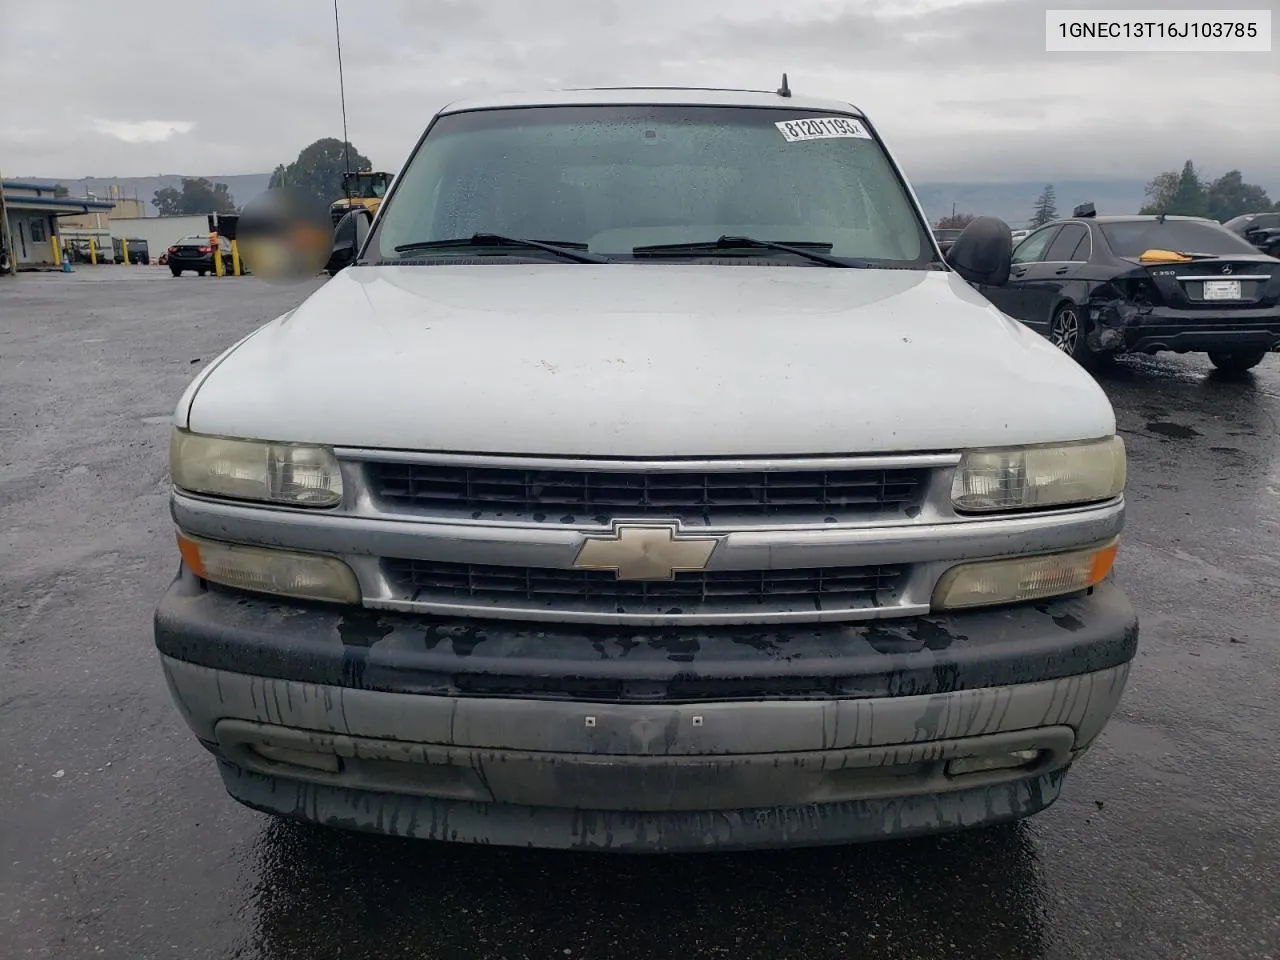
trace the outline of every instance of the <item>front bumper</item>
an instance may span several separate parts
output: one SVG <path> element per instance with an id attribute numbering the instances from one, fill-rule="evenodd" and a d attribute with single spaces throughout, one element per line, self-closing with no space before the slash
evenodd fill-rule
<path id="1" fill-rule="evenodd" d="M 961 828 L 1028 816 L 1055 800 L 1068 766 L 1101 731 L 1122 693 L 1137 640 L 1136 617 L 1117 587 L 1106 583 L 1084 597 L 1000 610 L 877 623 L 619 633 L 599 628 L 539 629 L 547 625 L 455 621 L 287 604 L 207 590 L 186 572 L 175 581 L 156 613 L 156 639 L 171 692 L 189 726 L 216 757 L 231 795 L 254 807 L 335 825 L 417 837 L 519 845 L 659 851 L 764 847 L 866 840 Z M 1015 751 L 1035 751 L 1023 766 L 952 774 L 955 758 L 1001 758 Z"/>

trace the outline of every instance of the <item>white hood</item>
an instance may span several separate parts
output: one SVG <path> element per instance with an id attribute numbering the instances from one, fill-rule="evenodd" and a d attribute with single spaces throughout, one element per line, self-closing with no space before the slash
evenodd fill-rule
<path id="1" fill-rule="evenodd" d="M 1116 423 L 1107 397 L 1087 373 L 1038 335 L 1003 316 L 953 273 L 788 267 L 651 264 L 584 264 L 349 267 L 297 308 L 247 339 L 211 369 L 177 417 L 196 432 L 297 442 L 430 451 L 619 457 L 748 456 L 922 451 L 1087 438 L 1113 433 Z"/>

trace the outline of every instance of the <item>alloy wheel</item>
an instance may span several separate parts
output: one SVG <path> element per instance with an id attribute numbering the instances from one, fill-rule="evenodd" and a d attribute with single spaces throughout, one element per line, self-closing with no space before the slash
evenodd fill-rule
<path id="1" fill-rule="evenodd" d="M 1050 332 L 1050 341 L 1066 354 L 1074 355 L 1080 335 L 1079 323 L 1073 308 L 1064 308 L 1055 317 Z"/>

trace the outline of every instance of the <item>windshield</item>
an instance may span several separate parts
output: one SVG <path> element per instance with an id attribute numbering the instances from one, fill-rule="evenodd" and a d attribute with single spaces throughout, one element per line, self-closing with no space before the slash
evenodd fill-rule
<path id="1" fill-rule="evenodd" d="M 1224 256 L 1258 253 L 1253 247 L 1219 224 L 1202 221 L 1166 220 L 1163 224 L 1156 220 L 1108 222 L 1099 226 L 1115 256 L 1135 258 L 1149 250 L 1156 249 L 1184 253 L 1197 253 Z"/>
<path id="2" fill-rule="evenodd" d="M 627 260 L 635 247 L 715 241 L 723 236 L 829 245 L 832 256 L 923 268 L 936 256 L 925 226 L 882 148 L 858 119 L 828 115 L 819 124 L 813 112 L 770 108 L 614 105 L 486 110 L 439 117 L 404 171 L 392 199 L 386 204 L 368 249 L 383 258 L 422 257 L 422 251 L 396 252 L 397 247 L 489 233 L 556 243 L 583 244 L 591 252 Z M 813 266 L 812 262 L 775 251 L 754 250 L 778 263 Z M 476 256 L 465 248 L 451 251 L 432 250 L 431 256 Z M 719 255 L 688 250 L 685 259 Z M 530 251 L 512 248 L 506 254 L 527 257 Z"/>
<path id="3" fill-rule="evenodd" d="M 353 197 L 369 199 L 380 198 L 384 196 L 388 185 L 387 178 L 379 174 L 354 174 L 350 176 L 349 189 Z"/>

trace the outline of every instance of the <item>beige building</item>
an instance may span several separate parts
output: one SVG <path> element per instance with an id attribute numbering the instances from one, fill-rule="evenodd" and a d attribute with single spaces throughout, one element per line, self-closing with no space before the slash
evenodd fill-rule
<path id="1" fill-rule="evenodd" d="M 142 218 L 147 215 L 143 202 L 136 199 L 115 199 L 107 202 L 110 208 L 105 212 L 96 212 L 60 218 L 62 227 L 79 231 L 94 230 L 107 230 L 108 220 L 131 218 Z M 89 197 L 96 201 L 98 197 Z"/>

